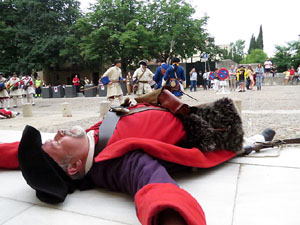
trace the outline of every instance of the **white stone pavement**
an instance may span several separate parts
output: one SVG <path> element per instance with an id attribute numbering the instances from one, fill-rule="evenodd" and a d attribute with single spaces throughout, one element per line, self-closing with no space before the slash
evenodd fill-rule
<path id="1" fill-rule="evenodd" d="M 185 173 L 176 175 L 175 179 L 181 187 L 188 191 L 198 200 L 205 212 L 208 225 L 300 225 L 300 148 L 296 147 L 285 147 L 280 152 L 280 157 L 270 157 L 278 154 L 276 149 L 268 151 L 254 157 L 240 157 L 215 168 L 199 170 L 195 172 Z M 125 194 L 115 193 L 100 189 L 80 192 L 78 191 L 68 196 L 64 203 L 57 205 L 51 205 L 40 202 L 35 196 L 35 192 L 28 186 L 19 171 L 0 170 L 0 224 L 9 225 L 30 225 L 34 224 L 53 225 L 69 225 L 96 224 L 107 225 L 130 224 L 135 225 L 139 224 L 135 214 L 133 200 Z M 14 131 L 0 130 L 0 142 L 10 142 L 19 140 L 21 136 L 21 131 Z M 43 140 L 53 137 L 53 134 L 43 133 Z"/>

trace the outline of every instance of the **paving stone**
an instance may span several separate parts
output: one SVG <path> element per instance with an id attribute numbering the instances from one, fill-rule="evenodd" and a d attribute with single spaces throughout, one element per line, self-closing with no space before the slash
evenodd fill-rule
<path id="1" fill-rule="evenodd" d="M 239 170 L 240 165 L 226 163 L 222 165 L 215 168 L 209 169 L 203 169 L 198 172 L 192 173 L 186 173 L 176 176 L 176 180 L 180 186 L 189 192 L 199 203 L 204 211 L 206 216 L 207 224 L 212 225 L 226 225 L 231 224 L 235 198 L 236 189 Z"/>
<path id="2" fill-rule="evenodd" d="M 109 221 L 99 218 L 92 217 L 69 212 L 43 207 L 35 206 L 24 212 L 5 223 L 2 225 L 21 225 L 19 224 L 26 225 L 38 224 L 49 225 L 81 225 L 85 224 L 92 225 L 119 225 L 124 224 L 109 220 Z"/>
<path id="3" fill-rule="evenodd" d="M 236 202 L 234 214 L 233 225 L 259 225 L 263 224 L 282 225 L 284 224 L 289 225 L 299 225 L 300 191 L 300 169 L 295 169 L 287 168 L 259 166 L 243 165 L 241 169 Z"/>
<path id="4" fill-rule="evenodd" d="M 2 224 L 7 221 L 11 219 L 32 206 L 32 204 L 30 204 L 18 201 L 2 198 L 0 198 L 0 224 Z"/>

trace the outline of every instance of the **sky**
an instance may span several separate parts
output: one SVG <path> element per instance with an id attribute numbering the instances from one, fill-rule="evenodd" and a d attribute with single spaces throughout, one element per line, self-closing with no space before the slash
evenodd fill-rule
<path id="1" fill-rule="evenodd" d="M 299 11 L 300 7 L 300 0 L 294 0 L 275 1 L 265 0 L 186 0 L 196 9 L 195 18 L 200 18 L 207 14 L 209 18 L 207 26 L 207 30 L 215 39 L 215 43 L 218 45 L 229 45 L 229 43 L 240 39 L 246 41 L 245 51 L 247 51 L 249 47 L 249 42 L 253 33 L 257 39 L 259 30 L 261 24 L 263 29 L 264 50 L 271 58 L 275 52 L 275 45 L 283 46 L 288 42 L 299 40 L 300 30 L 300 15 Z M 80 0 L 81 4 L 81 9 L 86 11 L 90 3 L 95 3 L 97 0 Z"/>

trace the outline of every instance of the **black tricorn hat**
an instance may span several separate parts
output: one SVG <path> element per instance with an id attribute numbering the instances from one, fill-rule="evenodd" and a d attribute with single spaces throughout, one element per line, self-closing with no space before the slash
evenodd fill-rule
<path id="1" fill-rule="evenodd" d="M 140 62 L 139 60 L 139 65 L 142 65 L 147 66 L 147 61 L 143 60 L 142 60 Z"/>
<path id="2" fill-rule="evenodd" d="M 68 193 L 71 193 L 76 189 L 72 180 L 56 162 L 41 148 L 42 144 L 41 136 L 40 132 L 36 129 L 32 127 L 27 125 L 24 130 L 22 136 L 19 146 L 18 153 L 19 166 L 26 181 L 29 186 L 36 190 L 36 196 L 42 201 L 48 203 L 59 203 L 64 201 Z"/>
<path id="3" fill-rule="evenodd" d="M 180 61 L 180 59 L 176 57 L 172 59 L 172 63 L 179 63 Z"/>

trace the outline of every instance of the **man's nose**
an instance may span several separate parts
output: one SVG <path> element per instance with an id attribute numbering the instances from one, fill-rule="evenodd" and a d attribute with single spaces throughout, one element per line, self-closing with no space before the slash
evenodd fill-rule
<path id="1" fill-rule="evenodd" d="M 64 136 L 64 131 L 62 130 L 58 130 L 57 134 L 55 135 L 54 140 L 56 140 L 56 141 L 60 139 L 60 138 Z"/>

